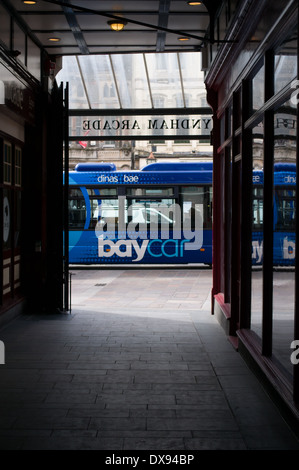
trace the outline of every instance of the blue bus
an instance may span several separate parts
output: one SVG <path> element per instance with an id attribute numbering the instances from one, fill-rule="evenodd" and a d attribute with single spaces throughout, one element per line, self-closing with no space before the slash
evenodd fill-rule
<path id="1" fill-rule="evenodd" d="M 115 165 L 107 163 L 91 164 L 78 164 L 74 171 L 69 172 L 69 264 L 135 264 L 212 263 L 212 162 L 194 163 L 181 163 L 151 163 L 139 171 L 116 171 Z"/>
<path id="2" fill-rule="evenodd" d="M 273 266 L 294 266 L 295 262 L 295 227 L 296 205 L 296 164 L 288 163 L 276 163 L 274 166 L 274 189 L 273 212 Z M 252 245 L 252 261 L 253 265 L 261 265 L 263 261 L 263 171 L 257 170 L 253 172 L 253 222 Z"/>
<path id="3" fill-rule="evenodd" d="M 195 263 L 212 265 L 212 192 L 213 166 L 212 162 L 183 163 L 150 163 L 140 171 L 117 171 L 114 164 L 106 163 L 79 163 L 73 171 L 69 172 L 69 264 L 190 264 Z M 274 164 L 274 240 L 273 265 L 288 266 L 294 265 L 295 255 L 295 208 L 296 166 L 292 164 Z M 252 223 L 252 265 L 263 265 L 263 170 L 253 170 Z"/>

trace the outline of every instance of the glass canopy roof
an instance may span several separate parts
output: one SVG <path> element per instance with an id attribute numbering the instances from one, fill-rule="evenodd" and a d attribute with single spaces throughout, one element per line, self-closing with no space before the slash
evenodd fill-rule
<path id="1" fill-rule="evenodd" d="M 206 100 L 206 92 L 204 82 L 204 75 L 201 69 L 201 52 L 184 52 L 182 53 L 148 53 L 126 54 L 67 56 L 63 57 L 62 68 L 56 78 L 57 84 L 69 82 L 69 108 L 78 110 L 99 109 L 105 110 L 140 109 L 155 109 L 209 107 Z"/>

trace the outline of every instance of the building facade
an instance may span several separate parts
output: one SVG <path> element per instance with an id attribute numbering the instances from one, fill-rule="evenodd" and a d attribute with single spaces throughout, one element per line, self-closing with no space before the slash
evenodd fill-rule
<path id="1" fill-rule="evenodd" d="M 214 162 L 213 289 L 212 293 L 213 311 L 225 329 L 234 346 L 240 350 L 271 387 L 273 394 L 281 400 L 289 412 L 298 419 L 299 394 L 296 346 L 299 339 L 298 323 L 298 263 L 296 255 L 296 242 L 298 238 L 298 221 L 296 217 L 297 191 L 297 175 L 287 176 L 289 186 L 274 187 L 274 170 L 276 163 L 298 162 L 298 1 L 239 0 L 223 2 L 220 15 L 215 26 L 215 42 L 205 52 L 209 61 L 206 82 L 209 103 L 214 109 Z M 278 266 L 274 258 L 278 228 L 275 213 L 276 196 L 282 194 L 279 209 L 281 214 L 292 214 L 292 230 L 285 225 L 279 229 L 284 241 L 282 246 L 283 258 L 289 262 L 288 266 Z M 263 171 L 263 184 L 257 187 L 253 172 L 256 168 Z M 257 231 L 257 215 L 260 215 L 259 241 L 254 238 Z M 293 238 L 290 246 L 291 230 Z M 255 264 L 259 255 L 259 265 Z"/>
<path id="2" fill-rule="evenodd" d="M 9 8 L 0 4 L 0 23 L 6 27 L 1 28 L 0 37 L 0 195 L 3 206 L 0 217 L 0 225 L 3 235 L 1 239 L 0 278 L 0 325 L 29 307 L 43 309 L 52 297 L 56 306 L 62 303 L 57 298 L 58 292 L 54 286 L 58 277 L 62 275 L 62 270 L 58 273 L 58 264 L 62 262 L 62 253 L 54 253 L 57 246 L 57 237 L 62 238 L 62 226 L 59 222 L 59 212 L 62 216 L 61 202 L 52 199 L 48 190 L 51 186 L 51 179 L 58 170 L 62 174 L 62 158 L 53 159 L 53 155 L 62 155 L 62 101 L 61 96 L 51 98 L 49 77 L 50 73 L 48 57 L 25 30 Z M 62 175 L 59 181 L 56 177 L 58 191 L 57 195 L 61 198 L 62 192 Z M 59 210 L 55 217 L 54 210 Z M 55 227 L 52 220 L 56 218 Z M 54 259 L 55 254 L 60 255 Z"/>
<path id="3" fill-rule="evenodd" d="M 107 143 L 95 141 L 79 143 L 71 143 L 69 151 L 69 164 L 71 169 L 75 168 L 76 164 L 80 163 L 105 162 L 110 162 L 115 164 L 118 170 L 137 170 L 141 169 L 146 165 L 154 161 L 212 161 L 212 146 L 208 144 L 203 144 L 199 142 L 187 140 L 183 142 L 162 141 L 148 142 L 115 141 Z"/>

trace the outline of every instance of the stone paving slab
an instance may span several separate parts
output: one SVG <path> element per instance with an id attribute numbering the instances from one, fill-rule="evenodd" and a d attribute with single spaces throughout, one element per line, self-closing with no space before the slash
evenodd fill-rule
<path id="1" fill-rule="evenodd" d="M 211 269 L 160 269 L 75 270 L 72 280 L 72 314 L 22 315 L 0 330 L 0 338 L 6 346 L 6 364 L 0 366 L 0 450 L 113 450 L 117 451 L 138 450 L 255 450 L 299 450 L 299 443 L 255 377 L 228 341 L 222 329 L 210 312 Z"/>

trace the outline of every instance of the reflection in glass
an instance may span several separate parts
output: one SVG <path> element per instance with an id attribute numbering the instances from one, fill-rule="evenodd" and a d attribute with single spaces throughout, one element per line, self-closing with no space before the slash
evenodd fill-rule
<path id="1" fill-rule="evenodd" d="M 191 221 L 191 227 L 194 228 L 195 226 L 195 215 L 196 211 L 202 211 L 201 215 L 203 220 L 203 229 L 212 229 L 212 187 L 209 185 L 204 185 L 202 186 L 198 186 L 182 187 L 180 193 L 181 205 L 182 209 L 183 223 L 185 223 L 189 218 Z"/>
<path id="2" fill-rule="evenodd" d="M 262 335 L 262 319 L 263 297 L 263 247 L 264 243 L 263 236 L 263 193 L 264 189 L 263 180 L 264 152 L 264 132 L 262 122 L 253 129 L 252 143 L 253 155 L 253 198 L 252 196 L 253 212 L 252 241 L 252 276 L 251 280 L 252 284 L 251 315 L 251 329 L 261 337 Z"/>
<path id="3" fill-rule="evenodd" d="M 284 43 L 280 47 L 275 54 L 275 68 L 274 72 L 275 84 L 275 93 L 276 93 L 285 87 L 289 83 L 296 78 L 297 72 L 297 28 Z"/>
<path id="4" fill-rule="evenodd" d="M 252 81 L 252 104 L 253 112 L 259 109 L 264 103 L 264 74 L 265 70 L 263 65 Z"/>
<path id="5" fill-rule="evenodd" d="M 90 228 L 94 228 L 100 220 L 108 225 L 115 227 L 118 225 L 118 215 L 119 217 L 118 208 L 118 199 L 91 199 L 90 202 Z"/>
<path id="6" fill-rule="evenodd" d="M 295 231 L 295 217 L 296 213 L 295 206 L 295 198 L 296 192 L 294 188 L 290 186 L 286 188 L 282 188 L 278 186 L 275 189 L 275 213 L 274 228 L 275 232 L 282 231 L 291 232 L 291 233 Z"/>
<path id="7" fill-rule="evenodd" d="M 174 216 L 175 200 L 173 199 L 145 200 L 141 201 L 138 199 L 133 199 L 127 202 L 129 205 L 128 210 L 125 214 L 125 219 L 126 223 L 134 222 L 135 223 L 140 223 L 148 225 L 150 224 L 154 226 L 159 225 L 165 225 L 169 226 L 173 225 L 174 221 Z"/>
<path id="8" fill-rule="evenodd" d="M 295 224 L 296 208 L 295 204 L 296 188 L 296 136 L 297 122 L 295 106 L 289 101 L 279 108 L 274 116 L 275 137 L 274 142 L 274 159 L 275 163 L 274 182 L 274 227 L 273 270 L 273 353 L 289 372 L 293 374 L 293 368 L 290 359 L 290 345 L 294 338 L 294 332 L 295 275 L 294 266 L 296 253 L 295 248 Z"/>
<path id="9" fill-rule="evenodd" d="M 297 127 L 296 106 L 290 100 L 280 107 L 275 114 L 274 119 L 274 159 L 275 163 L 280 162 L 296 162 L 296 137 Z"/>
<path id="10" fill-rule="evenodd" d="M 11 199 L 11 191 L 4 187 L 3 192 L 3 249 L 4 253 L 7 250 L 11 249 L 11 241 L 12 243 L 11 236 L 11 226 L 12 220 Z"/>

